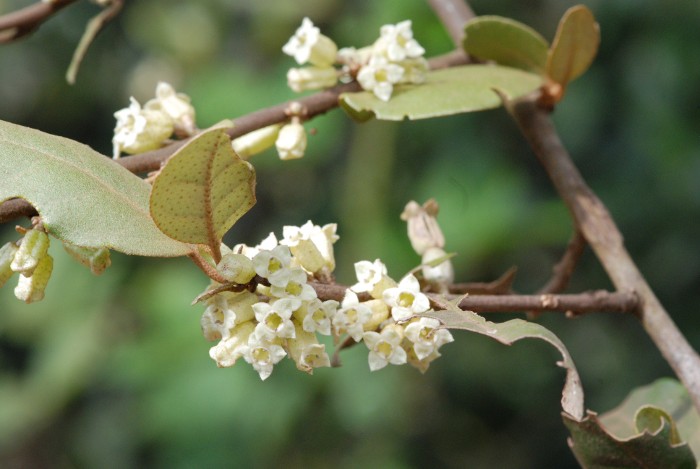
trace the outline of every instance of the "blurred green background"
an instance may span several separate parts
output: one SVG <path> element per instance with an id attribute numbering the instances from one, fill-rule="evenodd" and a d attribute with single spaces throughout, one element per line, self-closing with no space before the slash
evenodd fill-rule
<path id="1" fill-rule="evenodd" d="M 183 260 L 129 258 L 115 253 L 112 267 L 98 279 L 68 258 L 54 241 L 55 270 L 43 302 L 28 306 L 15 300 L 10 283 L 0 291 L 0 467 L 371 467 L 394 468 L 441 467 L 513 468 L 576 467 L 559 414 L 564 371 L 556 367 L 557 353 L 542 342 L 530 341 L 506 347 L 482 337 L 459 332 L 424 376 L 410 367 L 390 367 L 370 375 L 364 346 L 343 352 L 343 368 L 317 370 L 313 377 L 302 375 L 285 359 L 264 384 L 247 364 L 217 370 L 198 326 L 202 307 L 188 304 L 208 283 L 195 267 Z M 568 215 L 527 146 L 503 110 L 414 122 L 355 124 L 337 110 L 306 124 L 316 130 L 304 160 L 282 163 L 272 151 L 253 158 L 258 172 L 258 205 L 232 229 L 228 242 L 253 244 L 287 224 L 339 222 L 338 281 L 353 282 L 353 261 L 382 257 L 396 279 L 419 262 L 405 237 L 405 224 L 398 217 L 406 201 L 435 197 L 441 206 L 440 219 L 460 281 L 490 281 L 515 264 L 519 270 L 514 288 L 526 294 L 546 282 L 572 231 Z M 86 22 L 98 9 L 86 1 L 67 8 L 25 40 L 0 47 L 0 118 L 84 142 L 109 155 L 115 110 L 126 106 L 131 95 L 145 103 L 160 79 L 191 95 L 200 128 L 295 97 L 285 84 L 285 71 L 295 63 L 279 49 L 307 15 L 341 46 L 370 45 L 382 24 L 412 19 L 414 34 L 431 56 L 452 50 L 451 42 L 425 1 L 313 0 L 209 1 L 156 0 L 127 3 L 122 15 L 100 35 L 89 51 L 73 88 L 62 79 Z M 638 265 L 693 345 L 700 349 L 700 78 L 700 3 L 696 1 L 598 0 L 586 2 L 601 24 L 602 46 L 593 68 L 572 85 L 554 115 L 562 137 L 586 179 L 611 210 Z M 634 318 L 595 313 L 571 321 L 554 312 L 539 319 L 566 342 L 580 371 L 589 408 L 602 413 L 618 404 L 631 389 L 672 373 Z M 470 4 L 477 13 L 509 16 L 533 26 L 551 40 L 559 17 L 574 1 L 476 0 Z M 611 287 L 593 255 L 585 253 L 569 291 Z M 0 244 L 17 238 L 11 223 L 0 227 Z M 30 2 L 0 0 L 0 14 Z M 502 314 L 493 321 L 518 316 Z"/>

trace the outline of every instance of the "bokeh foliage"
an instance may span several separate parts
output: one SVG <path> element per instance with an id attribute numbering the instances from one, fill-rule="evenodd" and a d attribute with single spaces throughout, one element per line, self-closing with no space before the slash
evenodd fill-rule
<path id="1" fill-rule="evenodd" d="M 144 260 L 115 254 L 112 267 L 98 279 L 68 258 L 54 242 L 55 271 L 43 302 L 28 306 L 15 300 L 11 284 L 0 290 L 0 464 L 63 467 L 219 467 L 223 466 L 292 467 L 576 467 L 558 412 L 563 372 L 551 364 L 557 355 L 544 344 L 522 342 L 508 348 L 475 335 L 458 334 L 424 377 L 409 367 L 392 367 L 370 375 L 363 346 L 343 352 L 344 367 L 304 376 L 285 360 L 264 384 L 247 365 L 217 370 L 199 330 L 201 307 L 188 304 L 207 282 L 187 260 Z M 304 160 L 280 163 L 272 151 L 253 159 L 258 174 L 257 206 L 238 223 L 227 241 L 255 243 L 284 224 L 339 222 L 340 240 L 337 244 L 338 281 L 352 282 L 352 261 L 381 257 L 396 278 L 417 264 L 398 216 L 407 200 L 435 197 L 441 205 L 440 219 L 460 281 L 491 280 L 513 264 L 520 269 L 514 288 L 529 293 L 545 282 L 571 232 L 571 222 L 536 160 L 503 110 L 414 122 L 355 124 L 337 110 L 306 125 L 317 130 Z M 411 18 L 415 35 L 431 56 L 451 50 L 450 40 L 425 2 L 317 1 L 128 1 L 122 16 L 100 35 L 86 57 L 75 87 L 67 86 L 62 78 L 84 24 L 97 8 L 84 1 L 68 8 L 24 41 L 0 47 L 0 118 L 77 140 L 109 155 L 114 111 L 127 105 L 130 94 L 143 102 L 152 96 L 157 80 L 167 80 L 192 97 L 201 127 L 293 98 L 283 78 L 294 62 L 279 50 L 305 14 L 341 46 L 370 44 L 381 25 Z M 590 71 L 571 85 L 554 115 L 562 137 L 585 177 L 609 207 L 643 273 L 694 346 L 700 349 L 700 249 L 700 51 L 700 5 L 696 0 L 585 1 L 601 24 L 601 50 Z M 569 348 L 582 376 L 588 407 L 601 413 L 617 405 L 631 389 L 672 373 L 633 318 L 594 314 L 571 321 L 548 313 L 539 320 L 558 334 Z M 470 3 L 477 13 L 509 16 L 533 27 L 550 41 L 562 12 L 576 2 L 547 0 L 532 2 L 476 0 Z M 610 287 L 591 253 L 585 254 L 570 291 Z M 0 0 L 0 12 L 10 11 L 29 2 Z M 15 238 L 11 226 L 1 226 L 0 243 Z"/>

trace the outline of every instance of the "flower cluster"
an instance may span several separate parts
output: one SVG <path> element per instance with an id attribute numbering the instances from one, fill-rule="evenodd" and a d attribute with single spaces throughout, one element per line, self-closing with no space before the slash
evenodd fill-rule
<path id="1" fill-rule="evenodd" d="M 44 298 L 45 291 L 53 269 L 53 257 L 48 253 L 50 238 L 39 221 L 34 227 L 27 229 L 17 229 L 23 233 L 23 237 L 17 242 L 8 242 L 0 248 L 0 288 L 16 273 L 19 274 L 19 280 L 14 292 L 15 296 L 20 300 L 29 303 L 40 301 Z M 99 275 L 110 265 L 109 251 L 105 248 L 96 249 L 80 247 L 64 242 L 64 246 L 67 252 L 82 264 L 90 268 L 94 274 Z"/>
<path id="2" fill-rule="evenodd" d="M 170 84 L 163 82 L 159 82 L 156 88 L 156 97 L 150 100 L 142 107 L 135 98 L 130 97 L 130 106 L 115 112 L 116 123 L 113 140 L 113 155 L 115 159 L 119 158 L 122 152 L 129 154 L 141 153 L 159 148 L 164 142 L 172 136 L 185 137 L 193 135 L 197 129 L 195 123 L 195 112 L 187 95 L 176 92 Z"/>
<path id="3" fill-rule="evenodd" d="M 380 36 L 372 46 L 359 49 L 351 48 L 338 49 L 335 43 L 329 38 L 320 33 L 319 29 L 308 18 L 304 18 L 301 25 L 282 49 L 284 53 L 293 57 L 299 65 L 311 64 L 307 67 L 290 69 L 287 75 L 288 83 L 291 89 L 297 92 L 319 89 L 334 86 L 339 80 L 346 81 L 356 78 L 363 89 L 374 93 L 375 97 L 388 102 L 394 90 L 394 85 L 406 83 L 418 84 L 423 82 L 428 68 L 427 62 L 423 57 L 425 50 L 413 37 L 411 21 L 407 20 L 394 25 L 385 25 L 380 28 Z M 335 69 L 334 64 L 341 65 L 340 69 Z"/>
<path id="4" fill-rule="evenodd" d="M 312 279 L 329 279 L 335 267 L 333 245 L 338 238 L 335 224 L 320 226 L 308 222 L 301 227 L 285 226 L 281 241 L 272 233 L 257 246 L 238 245 L 231 249 L 223 247 L 222 258 L 215 268 L 230 283 L 230 287 L 214 282 L 203 295 L 208 298 L 201 322 L 205 339 L 219 342 L 210 349 L 210 356 L 221 367 L 230 367 L 241 359 L 253 366 L 263 380 L 270 376 L 275 365 L 287 355 L 294 360 L 298 369 L 311 374 L 315 368 L 330 366 L 330 358 L 318 336 L 332 336 L 337 344 L 345 336 L 366 344 L 369 350 L 369 367 L 374 371 L 387 365 L 409 363 L 424 372 L 431 361 L 439 356 L 438 347 L 453 340 L 451 334 L 435 319 L 417 316 L 430 310 L 430 303 L 415 277 L 410 274 L 398 283 L 387 276 L 386 267 L 379 260 L 358 262 L 355 266 L 358 283 L 346 291 L 342 302 L 331 300 L 321 301 L 308 281 Z"/>

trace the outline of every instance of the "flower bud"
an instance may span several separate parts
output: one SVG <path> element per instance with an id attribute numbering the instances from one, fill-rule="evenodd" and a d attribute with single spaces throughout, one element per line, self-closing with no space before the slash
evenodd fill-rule
<path id="1" fill-rule="evenodd" d="M 302 158 L 306 149 L 307 143 L 307 138 L 305 130 L 302 124 L 297 122 L 291 122 L 281 128 L 275 144 L 281 160 L 288 160 Z"/>
<path id="2" fill-rule="evenodd" d="M 363 302 L 363 304 L 369 307 L 372 313 L 372 314 L 368 322 L 364 324 L 363 329 L 366 331 L 372 331 L 377 329 L 389 316 L 389 307 L 384 300 L 377 299 L 373 299 L 368 301 Z"/>
<path id="3" fill-rule="evenodd" d="M 9 278 L 14 274 L 14 270 L 11 267 L 13 260 L 18 249 L 17 245 L 13 242 L 8 242 L 0 248 L 0 288 L 4 285 Z"/>
<path id="4" fill-rule="evenodd" d="M 108 249 L 104 247 L 100 248 L 88 248 L 74 245 L 64 241 L 63 244 L 64 248 L 68 254 L 81 264 L 89 268 L 94 275 L 101 275 L 111 264 L 110 253 Z"/>
<path id="5" fill-rule="evenodd" d="M 38 265 L 42 258 L 46 256 L 50 242 L 48 236 L 44 231 L 35 229 L 28 229 L 20 242 L 19 248 L 14 257 L 11 265 L 12 271 L 19 272 L 28 277 L 32 275 L 33 272 Z"/>
<path id="6" fill-rule="evenodd" d="M 293 68 L 288 71 L 287 76 L 288 85 L 293 91 L 298 92 L 309 90 L 315 90 L 335 86 L 338 80 L 338 74 L 335 68 L 330 66 L 326 67 L 315 67 Z"/>
<path id="7" fill-rule="evenodd" d="M 221 260 L 217 265 L 217 271 L 230 282 L 241 284 L 247 284 L 254 277 L 256 273 L 251 259 L 242 254 L 235 254 L 231 253 L 223 256 Z"/>
<path id="8" fill-rule="evenodd" d="M 40 258 L 40 260 L 30 277 L 21 272 L 18 284 L 14 291 L 15 295 L 18 299 L 28 303 L 42 300 L 44 297 L 44 292 L 49 280 L 53 267 L 53 259 L 48 253 Z"/>
<path id="9" fill-rule="evenodd" d="M 250 132 L 232 141 L 232 146 L 235 152 L 243 159 L 248 159 L 249 157 L 262 152 L 274 145 L 279 133 L 280 128 L 280 124 L 275 124 Z"/>
<path id="10" fill-rule="evenodd" d="M 437 203 L 431 199 L 421 206 L 414 201 L 409 201 L 401 215 L 401 219 L 407 221 L 408 235 L 409 239 L 413 248 L 419 255 L 423 255 L 428 248 L 433 247 L 444 248 L 444 237 L 435 217 L 438 211 Z"/>

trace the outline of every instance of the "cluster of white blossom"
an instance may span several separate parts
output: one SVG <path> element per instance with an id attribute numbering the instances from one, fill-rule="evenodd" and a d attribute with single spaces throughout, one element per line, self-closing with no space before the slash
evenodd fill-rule
<path id="1" fill-rule="evenodd" d="M 440 346 L 453 340 L 451 334 L 435 319 L 414 316 L 430 311 L 428 297 L 421 292 L 418 280 L 410 274 L 398 283 L 386 275 L 386 267 L 378 260 L 373 263 L 362 260 L 355 265 L 358 283 L 347 290 L 341 304 L 333 300 L 321 301 L 307 280 L 315 278 L 329 278 L 335 267 L 333 245 L 338 238 L 335 224 L 316 226 L 309 221 L 301 227 L 285 226 L 281 241 L 272 233 L 258 246 L 237 245 L 231 250 L 226 247 L 216 269 L 227 281 L 240 286 L 253 285 L 255 289 L 241 288 L 236 291 L 221 291 L 209 297 L 201 321 L 205 339 L 219 342 L 210 349 L 210 356 L 221 367 L 230 367 L 240 358 L 251 364 L 263 380 L 271 374 L 274 366 L 286 355 L 294 360 L 298 369 L 311 374 L 314 368 L 331 366 L 324 344 L 319 343 L 317 335 L 332 336 L 337 344 L 345 334 L 357 342 L 364 341 L 369 350 L 369 365 L 371 370 L 378 370 L 387 365 L 409 363 L 424 372 L 431 361 L 440 356 L 438 350 Z M 219 291 L 223 285 L 214 282 L 207 291 Z M 358 293 L 368 292 L 371 299 L 360 301 Z"/>
<path id="2" fill-rule="evenodd" d="M 346 81 L 356 78 L 363 89 L 374 93 L 375 97 L 388 102 L 394 90 L 394 85 L 405 83 L 419 84 L 425 80 L 428 64 L 424 57 L 424 48 L 414 39 L 410 20 L 403 21 L 395 25 L 385 25 L 380 28 L 380 36 L 373 45 L 359 49 L 351 47 L 338 50 L 336 44 L 329 38 L 320 33 L 319 29 L 308 18 L 304 18 L 301 25 L 281 50 L 285 53 L 293 57 L 299 65 L 311 64 L 307 67 L 290 69 L 287 75 L 288 83 L 291 89 L 297 92 L 324 88 L 334 86 L 339 80 Z M 334 68 L 336 64 L 341 65 L 340 69 Z"/>
<path id="3" fill-rule="evenodd" d="M 181 93 L 177 93 L 171 85 L 165 82 L 158 82 L 156 89 L 156 97 L 150 100 L 142 107 L 135 98 L 130 97 L 130 106 L 115 112 L 116 123 L 113 140 L 113 155 L 115 159 L 119 158 L 122 152 L 129 154 L 136 154 L 159 148 L 170 136 L 187 137 L 193 135 L 197 130 L 195 123 L 195 111 L 188 96 Z"/>
<path id="4" fill-rule="evenodd" d="M 53 258 L 48 252 L 50 241 L 49 236 L 41 226 L 37 226 L 30 229 L 22 229 L 24 235 L 19 241 L 7 243 L 0 248 L 0 288 L 17 272 L 19 275 L 19 280 L 13 294 L 20 300 L 29 303 L 42 300 L 53 269 Z M 95 249 L 76 246 L 63 242 L 64 246 L 67 252 L 82 264 L 90 268 L 93 273 L 99 276 L 111 263 L 108 250 L 104 248 Z"/>

